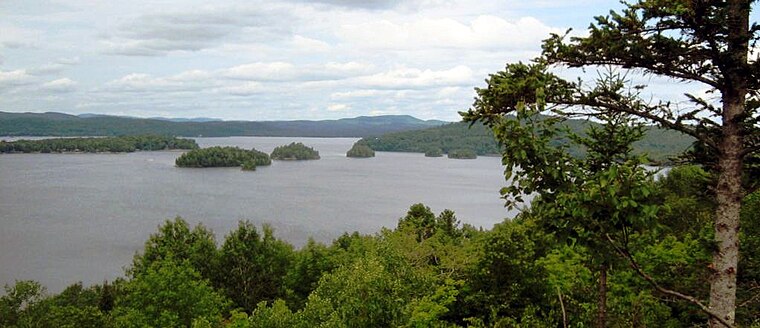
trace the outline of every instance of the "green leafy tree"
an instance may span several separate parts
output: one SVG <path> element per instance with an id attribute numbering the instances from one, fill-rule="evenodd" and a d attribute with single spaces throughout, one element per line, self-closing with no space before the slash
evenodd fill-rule
<path id="1" fill-rule="evenodd" d="M 406 304 L 405 287 L 400 279 L 384 267 L 378 258 L 371 257 L 356 260 L 353 264 L 345 266 L 325 276 L 321 279 L 318 287 L 310 296 L 303 313 L 305 319 L 313 325 L 319 325 L 333 327 L 383 327 L 400 326 L 405 320 L 403 308 Z"/>
<path id="2" fill-rule="evenodd" d="M 237 229 L 227 236 L 220 252 L 220 267 L 223 273 L 217 279 L 217 284 L 236 305 L 249 313 L 254 310 L 260 301 L 273 301 L 285 295 L 284 281 L 293 260 L 293 253 L 292 246 L 275 238 L 272 228 L 265 225 L 263 229 L 263 235 L 258 232 L 255 226 L 247 221 L 240 221 Z"/>
<path id="3" fill-rule="evenodd" d="M 541 102 L 576 109 L 580 107 L 595 113 L 626 113 L 694 137 L 704 150 L 700 159 L 706 161 L 715 173 L 716 206 L 713 221 L 716 245 L 713 257 L 709 305 L 699 306 L 711 316 L 710 327 L 734 326 L 736 310 L 736 276 L 738 271 L 741 199 L 758 186 L 749 175 L 755 173 L 744 166 L 746 159 L 750 164 L 760 148 L 758 140 L 756 92 L 759 86 L 757 61 L 748 55 L 753 51 L 749 44 L 758 38 L 758 28 L 748 23 L 753 1 L 745 0 L 713 1 L 669 1 L 643 0 L 628 4 L 621 12 L 612 12 L 607 16 L 597 17 L 587 36 L 570 38 L 554 35 L 544 42 L 542 63 L 575 67 L 609 65 L 688 82 L 702 83 L 720 97 L 719 105 L 694 95 L 686 95 L 693 106 L 686 108 L 667 102 L 650 102 L 618 85 L 568 82 L 547 73 L 543 65 L 534 65 L 526 69 L 524 78 L 511 84 L 510 89 L 523 89 L 524 93 L 508 92 L 513 95 L 481 109 L 492 114 L 508 112 L 519 102 L 530 104 Z M 491 80 L 500 78 L 498 73 Z"/>
<path id="4" fill-rule="evenodd" d="M 318 284 L 320 278 L 325 274 L 335 269 L 338 265 L 332 255 L 332 250 L 320 243 L 316 242 L 310 238 L 306 245 L 294 253 L 293 261 L 284 280 L 284 285 L 287 292 L 286 298 L 290 306 L 295 309 L 301 309 L 305 304 L 309 294 L 315 289 Z"/>
<path id="5" fill-rule="evenodd" d="M 7 327 L 12 327 L 17 325 L 25 316 L 30 317 L 29 309 L 33 309 L 45 299 L 45 287 L 34 281 L 17 281 L 13 286 L 5 285 L 5 294 L 0 299 L 0 326 Z"/>
<path id="6" fill-rule="evenodd" d="M 224 313 L 228 309 L 229 302 L 212 288 L 208 280 L 202 278 L 200 274 L 195 270 L 189 260 L 176 260 L 172 258 L 166 258 L 161 261 L 153 262 L 124 286 L 125 290 L 124 296 L 118 299 L 116 306 L 113 310 L 114 324 L 118 327 L 138 327 L 142 326 L 161 327 L 190 327 L 194 320 L 202 318 L 211 322 L 220 322 Z"/>
<path id="7" fill-rule="evenodd" d="M 532 79 L 535 73 L 543 74 L 541 67 L 515 64 L 489 79 L 487 88 L 478 90 L 475 108 L 464 114 L 468 121 L 482 120 L 492 128 L 496 137 L 503 145 L 502 161 L 506 166 L 506 177 L 512 179 L 511 185 L 502 190 L 510 206 L 516 206 L 522 199 L 523 194 L 537 194 L 531 205 L 550 231 L 557 233 L 559 237 L 587 245 L 598 268 L 599 278 L 597 326 L 606 327 L 607 270 L 617 253 L 628 255 L 629 234 L 650 227 L 658 210 L 653 201 L 650 175 L 632 155 L 633 143 L 643 137 L 643 127 L 636 124 L 627 113 L 602 113 L 594 116 L 604 124 L 590 126 L 583 136 L 558 126 L 559 118 L 541 115 L 546 109 L 543 88 L 553 84 L 562 84 L 553 75 L 545 74 L 544 81 Z M 585 148 L 585 156 L 579 159 L 566 151 L 567 145 L 552 143 L 563 133 L 569 141 Z M 606 85 L 611 88 L 622 88 L 624 78 L 612 72 L 598 80 L 599 85 Z M 534 97 L 532 102 L 525 102 L 525 97 Z"/>
<path id="8" fill-rule="evenodd" d="M 132 277 L 142 273 L 154 263 L 170 259 L 177 261 L 188 260 L 192 267 L 206 279 L 211 279 L 215 276 L 218 266 L 218 258 L 215 238 L 212 232 L 205 227 L 199 224 L 191 230 L 187 222 L 179 216 L 172 220 L 167 220 L 159 229 L 157 233 L 151 235 L 145 245 L 142 253 L 136 254 L 133 260 L 133 264 L 129 271 Z"/>

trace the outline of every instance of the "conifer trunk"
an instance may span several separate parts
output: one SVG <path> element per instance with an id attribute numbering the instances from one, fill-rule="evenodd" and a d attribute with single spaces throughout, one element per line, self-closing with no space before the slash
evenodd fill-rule
<path id="1" fill-rule="evenodd" d="M 724 64 L 724 83 L 726 87 L 721 90 L 723 103 L 721 136 L 718 147 L 718 181 L 716 191 L 716 214 L 714 224 L 716 248 L 713 257 L 709 307 L 731 325 L 735 324 L 736 297 L 736 280 L 738 267 L 740 216 L 742 197 L 743 142 L 740 122 L 745 114 L 745 104 L 747 88 L 743 75 L 746 68 L 749 36 L 749 19 L 750 3 L 746 0 L 728 0 L 728 51 L 731 55 Z M 714 318 L 710 318 L 710 328 L 725 328 L 723 324 Z"/>
<path id="2" fill-rule="evenodd" d="M 743 193 L 741 185 L 742 169 L 742 159 L 740 153 L 742 149 L 742 143 L 738 124 L 729 121 L 723 123 L 723 139 L 720 146 L 722 152 L 719 162 L 719 174 L 716 195 L 717 206 L 714 227 L 716 244 L 717 248 L 713 255 L 711 287 L 710 292 L 710 308 L 729 323 L 733 324 L 735 320 L 736 286 L 737 269 L 739 252 L 739 238 L 741 201 L 743 197 Z M 723 107 L 726 113 L 735 112 L 739 109 L 727 108 L 729 107 L 743 107 L 743 103 L 727 104 Z M 724 328 L 726 326 L 714 319 L 710 319 L 710 327 L 717 328 Z"/>

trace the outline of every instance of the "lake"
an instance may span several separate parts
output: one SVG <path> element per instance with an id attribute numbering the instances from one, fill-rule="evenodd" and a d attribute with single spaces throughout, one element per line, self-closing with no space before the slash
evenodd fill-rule
<path id="1" fill-rule="evenodd" d="M 200 222 L 214 231 L 219 241 L 244 218 L 259 226 L 266 223 L 274 227 L 276 236 L 299 246 L 311 238 L 323 242 L 329 242 L 344 232 L 374 233 L 385 227 L 393 228 L 412 204 L 421 202 L 431 207 L 436 214 L 445 209 L 453 209 L 462 222 L 488 229 L 514 214 L 506 212 L 498 190 L 505 185 L 500 158 L 480 157 L 474 160 L 456 160 L 444 158 L 426 158 L 422 154 L 378 152 L 375 158 L 362 159 L 346 158 L 345 153 L 357 139 L 349 138 L 289 138 L 231 137 L 227 138 L 196 138 L 200 147 L 223 146 L 254 147 L 269 154 L 277 146 L 299 141 L 318 150 L 323 159 L 314 161 L 274 161 L 272 165 L 248 172 L 235 168 L 176 168 L 173 163 L 181 151 L 140 152 L 121 154 L 0 154 L 0 284 L 12 283 L 18 279 L 39 281 L 55 293 L 77 280 L 89 285 L 121 276 L 134 255 L 165 220 L 180 216 L 194 225 Z"/>

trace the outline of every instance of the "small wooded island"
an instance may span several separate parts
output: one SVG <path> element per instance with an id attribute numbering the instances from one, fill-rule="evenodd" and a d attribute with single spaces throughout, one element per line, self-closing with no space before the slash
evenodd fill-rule
<path id="1" fill-rule="evenodd" d="M 448 158 L 455 159 L 476 159 L 478 154 L 474 151 L 470 149 L 455 149 L 457 150 L 452 150 L 448 152 Z"/>
<path id="2" fill-rule="evenodd" d="M 320 159 L 319 152 L 299 142 L 293 142 L 288 145 L 279 146 L 274 149 L 271 154 L 271 160 L 316 160 Z"/>
<path id="3" fill-rule="evenodd" d="M 257 166 L 263 166 L 270 165 L 271 161 L 269 155 L 255 149 L 247 150 L 236 147 L 224 147 L 216 146 L 212 147 L 192 150 L 183 154 L 176 159 L 175 164 L 179 167 L 193 167 L 197 168 L 212 167 L 242 167 L 243 170 L 255 170 Z"/>
<path id="4" fill-rule="evenodd" d="M 358 158 L 369 158 L 375 156 L 375 151 L 364 143 L 356 142 L 352 147 L 347 153 L 347 157 Z"/>
<path id="5" fill-rule="evenodd" d="M 434 147 L 427 149 L 425 152 L 425 157 L 441 157 L 443 156 L 443 152 L 441 148 L 435 147 Z"/>
<path id="6" fill-rule="evenodd" d="M 195 149 L 200 148 L 194 140 L 174 137 L 151 135 L 140 135 L 138 136 L 100 137 L 74 138 L 58 138 L 34 140 L 19 140 L 10 142 L 0 141 L 0 153 L 59 153 L 82 152 L 86 153 L 117 152 L 149 151 L 179 149 Z"/>

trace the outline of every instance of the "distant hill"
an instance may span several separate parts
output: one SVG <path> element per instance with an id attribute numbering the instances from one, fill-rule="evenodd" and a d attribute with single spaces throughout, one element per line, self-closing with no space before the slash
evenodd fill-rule
<path id="1" fill-rule="evenodd" d="M 310 121 L 305 120 L 291 121 L 224 121 L 212 119 L 176 119 L 154 118 L 150 119 L 90 114 L 79 116 L 55 112 L 39 113 L 22 113 L 0 112 L 0 136 L 108 136 L 153 134 L 190 137 L 264 136 L 299 137 L 363 137 L 380 135 L 391 132 L 404 131 L 439 126 L 447 122 L 433 120 L 425 121 L 406 115 L 364 116 L 334 120 Z"/>
<path id="2" fill-rule="evenodd" d="M 499 147 L 491 131 L 481 124 L 475 124 L 470 127 L 469 123 L 459 122 L 420 130 L 389 133 L 381 136 L 363 138 L 360 142 L 369 146 L 376 151 L 416 152 L 423 153 L 432 149 L 439 149 L 446 153 L 453 150 L 462 149 L 469 149 L 474 151 L 479 155 L 491 155 L 500 153 Z M 646 153 L 651 161 L 666 162 L 670 158 L 680 154 L 694 142 L 693 138 L 674 131 L 653 127 L 648 129 L 646 136 L 640 141 L 634 144 L 636 154 Z M 583 120 L 569 120 L 565 122 L 573 131 L 580 132 L 586 129 L 589 124 L 597 124 Z M 584 149 L 569 149 L 570 154 L 579 155 L 584 154 Z"/>

